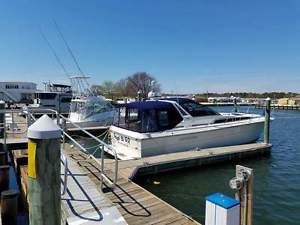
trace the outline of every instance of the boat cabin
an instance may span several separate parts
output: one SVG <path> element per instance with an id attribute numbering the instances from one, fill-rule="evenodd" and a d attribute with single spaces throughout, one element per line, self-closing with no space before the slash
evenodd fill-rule
<path id="1" fill-rule="evenodd" d="M 126 110 L 120 111 L 120 115 L 117 126 L 130 130 L 141 133 L 162 131 L 174 128 L 178 124 L 183 120 L 182 116 L 174 105 L 173 103 L 165 101 L 138 101 L 122 105 Z"/>

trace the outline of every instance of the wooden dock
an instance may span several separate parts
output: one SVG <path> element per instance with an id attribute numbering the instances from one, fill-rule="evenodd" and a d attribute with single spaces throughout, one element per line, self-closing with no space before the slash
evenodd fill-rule
<path id="1" fill-rule="evenodd" d="M 27 148 L 28 139 L 23 137 L 24 138 L 19 138 L 9 137 L 6 139 L 7 149 L 10 150 L 17 150 Z M 0 139 L 0 150 L 3 149 L 4 144 L 4 140 L 2 139 Z"/>
<path id="2" fill-rule="evenodd" d="M 62 197 L 62 224 L 75 225 L 80 224 L 89 225 L 104 224 L 108 224 L 115 225 L 113 224 L 123 225 L 127 224 L 115 205 L 110 201 L 106 197 L 89 178 L 86 172 L 78 166 L 78 162 L 67 156 L 68 160 L 68 179 L 67 192 Z M 62 163 L 61 171 L 62 175 L 64 171 L 64 166 Z"/>
<path id="3" fill-rule="evenodd" d="M 149 192 L 133 182 L 121 173 L 120 172 L 118 179 L 117 186 L 113 188 L 106 186 L 105 196 L 116 206 L 128 224 L 132 225 L 149 224 L 174 224 L 199 225 L 199 223 Z M 77 162 L 81 169 L 91 180 L 97 187 L 99 189 L 101 185 L 101 181 L 100 168 L 99 164 L 85 154 L 73 148 L 66 148 L 65 153 L 72 159 Z M 108 167 L 106 173 L 113 175 L 112 174 L 112 170 Z"/>
<path id="4" fill-rule="evenodd" d="M 156 156 L 142 158 L 142 159 L 131 160 L 127 160 L 119 161 L 119 168 L 120 172 L 123 176 L 127 177 L 132 180 L 137 176 L 140 176 L 158 173 L 174 170 L 217 163 L 233 160 L 252 157 L 257 157 L 265 154 L 269 154 L 272 146 L 271 144 L 259 143 L 251 143 L 253 144 L 238 145 L 234 146 L 220 147 L 196 150 L 192 151 L 181 152 Z M 112 160 L 109 164 L 109 168 L 114 168 L 114 164 Z"/>
<path id="5" fill-rule="evenodd" d="M 285 105 L 271 104 L 271 109 L 280 110 L 300 110 L 300 105 Z M 255 108 L 262 109 L 266 108 L 264 107 L 266 106 L 262 104 L 259 104 L 255 105 Z"/>
<path id="6" fill-rule="evenodd" d="M 69 159 L 68 193 L 63 197 L 62 206 L 63 222 L 68 221 L 69 224 L 76 224 L 80 221 L 86 225 L 99 224 L 99 218 L 106 213 L 115 215 L 119 220 L 131 225 L 148 224 L 187 224 L 191 225 L 199 223 L 146 190 L 132 181 L 135 177 L 191 167 L 205 165 L 249 157 L 259 156 L 270 153 L 271 144 L 257 143 L 252 144 L 214 148 L 162 155 L 144 158 L 143 159 L 119 161 L 119 173 L 117 185 L 114 189 L 105 185 L 104 195 L 100 190 L 101 183 L 100 166 L 97 162 L 84 153 L 73 147 L 67 144 L 64 153 Z M 21 185 L 24 190 L 25 200 L 28 186 L 27 181 L 27 166 L 21 166 Z M 106 174 L 113 175 L 114 161 L 110 159 L 105 159 L 105 166 Z M 13 151 L 14 157 L 24 161 L 24 156 L 26 159 L 26 154 L 23 149 L 22 151 Z"/>
<path id="7" fill-rule="evenodd" d="M 113 189 L 106 186 L 107 190 L 105 194 L 118 208 L 120 212 L 128 224 L 138 225 L 139 224 L 200 224 L 167 203 L 158 198 L 132 181 L 133 177 L 163 172 L 173 170 L 222 162 L 242 158 L 258 156 L 270 153 L 271 145 L 262 143 L 255 143 L 253 144 L 243 145 L 204 149 L 200 150 L 169 154 L 143 158 L 143 159 L 119 161 L 119 174 L 117 187 Z M 78 162 L 78 164 L 99 189 L 101 185 L 100 167 L 99 164 L 85 154 L 75 149 L 67 147 L 66 152 L 70 158 Z M 113 177 L 114 160 L 106 159 L 106 173 Z"/>

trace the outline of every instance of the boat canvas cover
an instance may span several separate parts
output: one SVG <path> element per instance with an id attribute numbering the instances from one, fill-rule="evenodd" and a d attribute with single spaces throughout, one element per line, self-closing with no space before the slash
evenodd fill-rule
<path id="1" fill-rule="evenodd" d="M 138 102 L 133 102 L 125 104 L 119 104 L 119 107 L 126 107 L 128 109 L 148 110 L 155 109 L 169 109 L 173 107 L 173 104 L 168 102 L 160 101 L 136 101 Z"/>

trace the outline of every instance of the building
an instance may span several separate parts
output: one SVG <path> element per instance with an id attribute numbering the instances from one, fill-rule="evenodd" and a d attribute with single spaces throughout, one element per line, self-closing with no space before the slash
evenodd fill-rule
<path id="1" fill-rule="evenodd" d="M 37 90 L 37 84 L 36 84 L 32 82 L 0 82 L 0 100 L 13 103 L 27 103 L 31 102 L 34 96 L 34 94 Z"/>
<path id="2" fill-rule="evenodd" d="M 291 106 L 300 105 L 300 97 L 292 97 L 290 98 L 284 98 L 278 99 L 278 105 L 281 106 L 289 105 Z"/>

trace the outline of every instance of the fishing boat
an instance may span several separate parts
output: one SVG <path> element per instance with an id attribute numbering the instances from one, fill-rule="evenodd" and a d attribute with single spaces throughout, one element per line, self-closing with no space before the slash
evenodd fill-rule
<path id="1" fill-rule="evenodd" d="M 261 115 L 244 113 L 219 113 L 208 107 L 186 98 L 170 98 L 166 99 L 152 100 L 134 102 L 123 105 L 124 110 L 119 110 L 120 114 L 116 123 L 110 127 L 111 139 L 112 148 L 117 150 L 118 157 L 121 159 L 134 159 L 151 156 L 193 150 L 214 147 L 244 144 L 257 141 L 261 134 L 264 124 L 264 119 Z M 106 150 L 111 153 L 109 149 Z"/>
<path id="2" fill-rule="evenodd" d="M 33 104 L 29 104 L 29 105 L 24 107 L 25 110 L 33 110 L 37 111 L 37 110 L 41 113 L 46 113 L 48 109 L 54 110 L 62 114 L 69 114 L 71 101 L 73 96 L 72 93 L 72 89 L 70 85 L 52 83 L 48 82 L 50 83 L 44 83 L 45 85 L 45 90 L 43 91 L 36 91 L 34 95 L 36 95 L 34 97 Z"/>
<path id="3" fill-rule="evenodd" d="M 71 104 L 69 116 L 69 120 L 79 126 L 88 129 L 106 129 L 113 124 L 115 116 L 117 112 L 114 106 L 107 100 L 103 96 L 95 95 L 91 90 L 87 80 L 90 77 L 84 76 L 75 76 L 70 78 L 74 92 L 73 99 L 71 100 Z M 67 128 L 71 129 L 75 127 L 71 123 L 67 123 Z"/>
<path id="4" fill-rule="evenodd" d="M 80 96 L 82 97 L 72 99 L 71 103 L 71 107 L 69 116 L 69 120 L 81 127 L 88 128 L 99 128 L 101 127 L 106 128 L 112 124 L 113 124 L 116 111 L 112 104 L 108 101 L 102 96 L 95 96 L 92 95 L 88 96 Z M 72 128 L 72 124 L 67 124 L 67 128 Z"/>
<path id="5" fill-rule="evenodd" d="M 78 59 L 75 56 L 70 46 L 67 42 L 64 36 L 57 23 L 55 22 L 55 26 L 59 35 L 72 59 L 75 65 L 78 70 L 78 75 L 70 76 L 70 73 L 67 71 L 65 66 L 53 47 L 47 38 L 45 34 L 41 31 L 42 36 L 56 60 L 59 66 L 61 67 L 65 74 L 69 79 L 71 84 L 73 96 L 70 100 L 70 106 L 69 121 L 72 121 L 66 123 L 67 129 L 77 130 L 79 128 L 72 124 L 91 130 L 92 129 L 107 128 L 107 126 L 111 125 L 113 121 L 115 113 L 116 112 L 113 106 L 103 96 L 99 96 L 92 92 L 88 80 L 90 77 L 85 74 L 80 67 Z"/>

